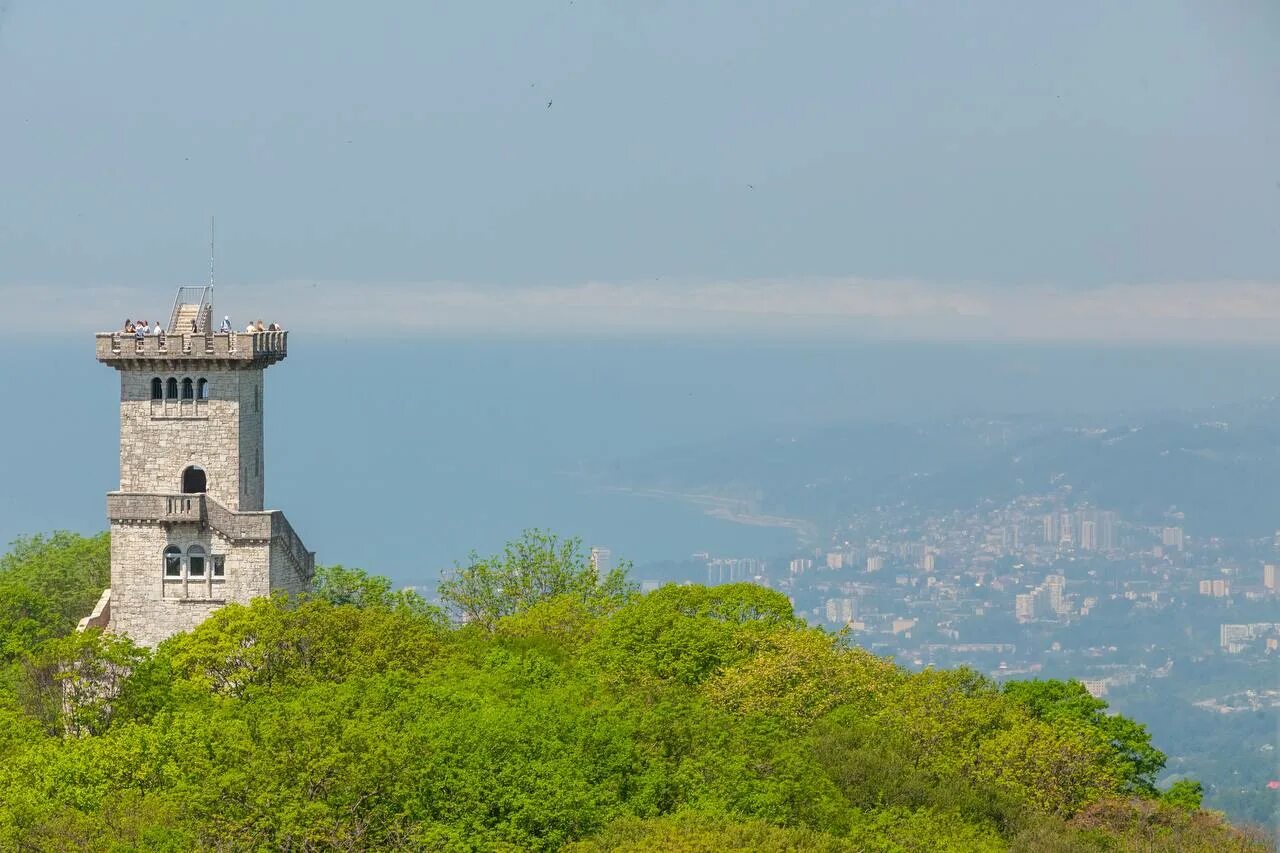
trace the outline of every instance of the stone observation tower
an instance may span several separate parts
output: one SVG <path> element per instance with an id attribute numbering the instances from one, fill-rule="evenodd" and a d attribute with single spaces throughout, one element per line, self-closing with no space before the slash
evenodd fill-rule
<path id="1" fill-rule="evenodd" d="M 184 287 L 179 290 L 166 334 L 140 337 L 119 332 L 96 335 L 96 359 L 120 371 L 120 488 L 106 495 L 111 537 L 111 586 L 83 624 L 126 634 L 140 644 L 152 646 L 170 635 L 193 628 L 226 602 L 244 602 L 277 590 L 300 592 L 308 588 L 314 571 L 314 554 L 308 551 L 281 512 L 264 510 L 263 408 L 264 370 L 287 356 L 287 332 L 212 332 L 212 287 Z"/>

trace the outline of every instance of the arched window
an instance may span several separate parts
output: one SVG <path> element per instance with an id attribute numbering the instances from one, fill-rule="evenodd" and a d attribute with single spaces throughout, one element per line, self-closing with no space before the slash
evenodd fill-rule
<path id="1" fill-rule="evenodd" d="M 164 549 L 163 555 L 164 575 L 167 578 L 176 578 L 181 577 L 182 569 L 182 553 L 180 548 L 174 545 L 170 545 Z"/>
<path id="2" fill-rule="evenodd" d="M 154 377 L 151 382 L 151 400 L 160 400 L 163 396 L 163 381 L 158 377 Z"/>
<path id="3" fill-rule="evenodd" d="M 171 377 L 167 379 L 166 394 L 166 399 L 177 399 L 178 395 L 178 383 L 176 377 Z"/>
<path id="4" fill-rule="evenodd" d="M 182 474 L 182 492 L 185 494 L 199 494 L 207 491 L 207 480 L 205 471 L 201 468 L 197 466 L 191 466 L 184 470 Z"/>
<path id="5" fill-rule="evenodd" d="M 205 378 L 200 378 L 197 383 L 196 398 L 200 400 L 208 400 L 208 380 Z"/>
<path id="6" fill-rule="evenodd" d="M 193 545 L 189 547 L 187 554 L 188 566 L 188 577 L 196 578 L 205 576 L 205 551 L 201 545 Z"/>
<path id="7" fill-rule="evenodd" d="M 182 380 L 182 399 L 187 400 L 194 399 L 193 380 L 189 377 L 187 377 Z"/>

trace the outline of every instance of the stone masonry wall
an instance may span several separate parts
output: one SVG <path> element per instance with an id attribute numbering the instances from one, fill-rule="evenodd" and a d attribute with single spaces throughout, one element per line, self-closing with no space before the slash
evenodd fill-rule
<path id="1" fill-rule="evenodd" d="M 241 482 L 240 510 L 261 510 L 264 506 L 264 491 L 265 449 L 263 437 L 263 409 L 265 404 L 264 387 L 264 370 L 242 371 L 238 387 L 239 397 L 239 423 Z"/>
<path id="2" fill-rule="evenodd" d="M 199 369 L 190 374 L 175 375 L 179 382 L 188 375 L 194 380 L 208 379 L 208 400 L 188 409 L 201 414 L 170 417 L 161 414 L 170 407 L 152 404 L 151 381 L 157 376 L 166 383 L 169 375 L 151 370 L 121 369 L 121 492 L 180 493 L 182 470 L 194 464 L 206 470 L 208 494 L 230 509 L 262 509 L 263 479 L 258 465 L 263 448 L 261 406 L 262 370 Z M 252 406 L 256 401 L 258 411 L 242 414 L 246 398 Z M 251 478 L 241 479 L 251 471 L 255 472 Z"/>
<path id="3" fill-rule="evenodd" d="M 114 522 L 111 528 L 111 631 L 125 633 L 141 645 L 152 646 L 172 634 L 193 628 L 226 603 L 235 602 L 246 603 L 255 597 L 269 594 L 272 587 L 272 549 L 268 542 L 232 543 L 210 529 L 194 524 L 165 525 L 154 523 Z M 178 546 L 184 554 L 194 543 L 202 546 L 208 555 L 223 555 L 225 562 L 225 575 L 222 579 L 212 578 L 212 559 L 208 562 L 204 579 L 165 579 L 163 551 L 170 545 Z"/>
<path id="4" fill-rule="evenodd" d="M 244 603 L 277 590 L 298 593 L 307 590 L 310 558 L 280 513 L 263 514 L 265 471 L 263 427 L 265 363 L 237 367 L 225 361 L 155 359 L 153 363 L 141 360 L 114 363 L 121 375 L 120 495 L 112 494 L 110 631 L 124 633 L 143 645 L 152 646 L 175 633 L 192 629 L 226 603 Z M 193 504 L 190 522 L 165 496 L 182 492 L 182 472 L 192 464 L 206 471 L 208 499 Z M 204 577 L 185 577 L 189 563 L 183 560 L 183 578 L 166 578 L 163 551 L 176 545 L 185 556 L 192 545 L 202 546 L 208 558 Z M 166 388 L 171 375 L 181 384 L 188 376 L 196 386 L 201 378 L 207 381 L 207 400 L 152 401 L 152 380 L 158 377 Z M 224 558 L 224 576 L 213 577 L 213 556 Z M 246 336 L 247 345 L 256 345 L 257 338 Z M 307 566 L 297 564 L 299 552 Z"/>

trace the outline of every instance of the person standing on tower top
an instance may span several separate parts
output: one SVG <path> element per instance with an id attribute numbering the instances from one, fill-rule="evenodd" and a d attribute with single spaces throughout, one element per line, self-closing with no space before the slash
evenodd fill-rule
<path id="1" fill-rule="evenodd" d="M 232 331 L 232 327 L 229 315 L 224 317 L 220 327 L 220 332 L 225 333 L 229 333 Z"/>

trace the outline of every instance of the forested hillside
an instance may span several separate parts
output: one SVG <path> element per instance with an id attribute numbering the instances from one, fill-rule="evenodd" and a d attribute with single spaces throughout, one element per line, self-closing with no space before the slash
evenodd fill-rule
<path id="1" fill-rule="evenodd" d="M 1165 761 L 1140 724 L 1112 715 L 1073 682 L 1014 682 L 1002 689 L 970 671 L 908 673 L 796 618 L 785 596 L 757 586 L 670 586 L 639 596 L 620 572 L 597 579 L 577 542 L 530 532 L 499 556 L 475 560 L 442 585 L 449 613 L 362 571 L 323 569 L 313 595 L 297 601 L 279 597 L 226 607 L 197 629 L 147 652 L 121 637 L 71 632 L 106 582 L 107 539 L 59 535 L 22 541 L 0 563 L 0 850 L 328 849 L 889 851 L 894 850 L 1264 850 L 1266 846 L 1200 809 L 1195 782 L 1157 793 L 1151 783 Z"/>

